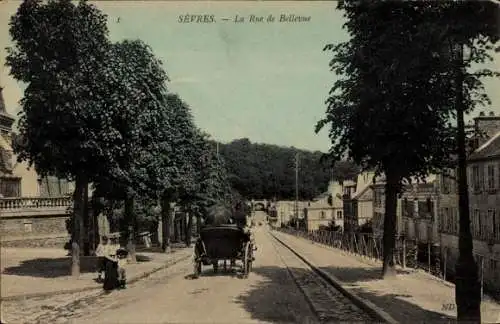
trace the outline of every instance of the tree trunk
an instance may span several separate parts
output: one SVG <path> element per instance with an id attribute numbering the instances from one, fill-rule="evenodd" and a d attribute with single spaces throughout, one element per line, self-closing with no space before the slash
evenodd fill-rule
<path id="1" fill-rule="evenodd" d="M 94 225 L 93 224 L 90 219 L 89 215 L 88 200 L 88 184 L 87 184 L 84 189 L 83 211 L 83 215 L 84 233 L 85 233 L 83 245 L 83 255 L 88 256 L 90 255 L 91 245 L 91 241 L 92 241 L 91 237 L 93 229 L 90 227 Z"/>
<path id="2" fill-rule="evenodd" d="M 171 230 L 171 219 L 172 221 L 170 206 L 170 200 L 168 196 L 164 196 L 162 199 L 161 206 L 162 228 L 162 249 L 164 253 L 171 253 L 171 246 L 170 242 L 171 238 L 170 236 Z"/>
<path id="3" fill-rule="evenodd" d="M 191 246 L 192 228 L 192 221 L 193 217 L 188 211 L 187 216 L 188 214 L 186 229 L 185 242 L 187 247 L 189 247 Z"/>
<path id="4" fill-rule="evenodd" d="M 180 232 L 180 226 L 181 224 L 177 218 L 177 215 L 174 213 L 172 221 L 173 225 L 173 242 L 179 242 Z"/>
<path id="5" fill-rule="evenodd" d="M 84 213 L 84 209 L 85 189 L 88 185 L 87 178 L 84 176 L 80 175 L 75 178 L 74 206 L 73 215 L 72 248 L 72 253 L 71 251 L 72 259 L 71 272 L 73 277 L 78 277 L 80 274 L 80 256 L 82 244 L 84 240 L 84 225 L 83 221 Z"/>
<path id="6" fill-rule="evenodd" d="M 455 100 L 457 115 L 457 134 L 458 176 L 459 202 L 459 256 L 456 265 L 455 286 L 456 284 L 455 295 L 457 310 L 457 320 L 460 322 L 481 323 L 481 313 L 480 309 L 481 301 L 481 290 L 478 275 L 478 268 L 473 255 L 473 240 L 470 228 L 469 199 L 468 194 L 466 155 L 465 130 L 463 100 L 463 84 L 464 80 L 463 69 L 463 47 L 460 45 L 457 57 L 456 75 L 457 91 Z"/>
<path id="7" fill-rule="evenodd" d="M 383 264 L 382 275 L 384 279 L 392 277 L 396 274 L 394 259 L 394 255 L 396 235 L 396 219 L 398 186 L 400 179 L 392 170 L 386 170 L 385 175 L 386 175 L 385 194 L 385 213 L 384 220 L 383 243 Z"/>
<path id="8" fill-rule="evenodd" d="M 101 230 L 99 227 L 99 216 L 100 212 L 99 210 L 95 211 L 93 207 L 92 212 L 93 222 L 94 230 L 94 234 L 92 238 L 93 239 L 92 244 L 92 249 L 94 253 L 97 247 L 100 242 L 100 238 Z"/>
<path id="9" fill-rule="evenodd" d="M 201 229 L 201 216 L 198 214 L 196 217 L 196 225 L 197 235 L 199 236 Z"/>
<path id="10" fill-rule="evenodd" d="M 129 254 L 128 256 L 131 263 L 136 263 L 137 259 L 136 258 L 136 231 L 137 231 L 134 212 L 134 199 L 131 197 L 127 197 L 125 201 L 124 216 L 127 226 L 127 250 Z"/>

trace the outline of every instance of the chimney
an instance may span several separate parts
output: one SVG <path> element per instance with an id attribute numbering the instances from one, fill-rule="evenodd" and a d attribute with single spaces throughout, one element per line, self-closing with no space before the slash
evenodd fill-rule
<path id="1" fill-rule="evenodd" d="M 491 110 L 487 116 L 484 112 L 480 112 L 479 116 L 474 119 L 475 129 L 482 133 L 484 133 L 484 137 L 479 139 L 478 145 L 481 145 L 496 134 L 496 133 L 500 132 L 500 116 L 496 116 Z"/>

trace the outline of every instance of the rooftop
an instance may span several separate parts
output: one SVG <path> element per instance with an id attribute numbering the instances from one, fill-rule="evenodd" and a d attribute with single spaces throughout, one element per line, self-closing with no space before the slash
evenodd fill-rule
<path id="1" fill-rule="evenodd" d="M 483 144 L 472 153 L 469 158 L 470 161 L 478 160 L 487 159 L 498 157 L 500 157 L 500 132 L 497 132 L 493 137 Z"/>

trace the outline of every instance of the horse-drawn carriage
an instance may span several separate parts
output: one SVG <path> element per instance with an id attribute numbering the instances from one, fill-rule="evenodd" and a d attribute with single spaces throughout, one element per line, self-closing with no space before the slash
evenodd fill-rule
<path id="1" fill-rule="evenodd" d="M 247 277 L 252 268 L 254 246 L 249 232 L 246 231 L 241 224 L 229 224 L 225 221 L 212 221 L 215 219 L 224 219 L 224 213 L 227 217 L 227 210 L 212 210 L 213 218 L 209 225 L 203 227 L 200 232 L 200 236 L 195 244 L 194 255 L 194 277 L 197 278 L 201 274 L 203 265 L 206 266 L 212 265 L 215 272 L 218 272 L 219 261 L 224 261 L 225 268 L 228 260 L 231 265 L 231 267 L 235 265 L 237 260 L 242 262 L 243 277 Z"/>

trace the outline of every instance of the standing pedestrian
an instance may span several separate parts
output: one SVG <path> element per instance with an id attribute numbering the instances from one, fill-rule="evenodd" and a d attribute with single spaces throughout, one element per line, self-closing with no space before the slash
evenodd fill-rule
<path id="1" fill-rule="evenodd" d="M 103 279 L 105 270 L 106 270 L 106 255 L 110 254 L 109 251 L 110 247 L 109 240 L 107 236 L 103 236 L 101 241 L 98 245 L 97 250 L 96 248 L 95 254 L 97 257 L 97 267 L 98 277 L 97 279 L 100 283 Z"/>

